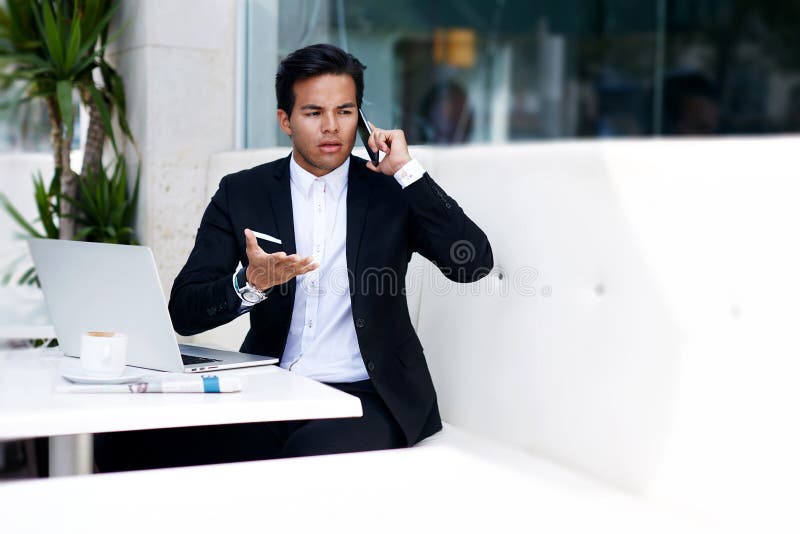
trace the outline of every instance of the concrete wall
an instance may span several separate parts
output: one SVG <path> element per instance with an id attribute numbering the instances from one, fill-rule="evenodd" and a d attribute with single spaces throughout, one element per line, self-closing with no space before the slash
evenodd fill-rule
<path id="1" fill-rule="evenodd" d="M 128 104 L 128 119 L 141 156 L 141 191 L 137 227 L 140 241 L 153 249 L 164 290 L 168 292 L 178 271 L 182 266 L 193 244 L 197 222 L 207 203 L 205 188 L 206 168 L 210 155 L 234 147 L 235 100 L 236 2 L 229 0 L 124 0 L 113 25 L 128 24 L 126 30 L 110 51 L 109 60 L 116 65 L 125 82 Z M 127 154 L 135 162 L 135 151 L 128 145 Z"/>

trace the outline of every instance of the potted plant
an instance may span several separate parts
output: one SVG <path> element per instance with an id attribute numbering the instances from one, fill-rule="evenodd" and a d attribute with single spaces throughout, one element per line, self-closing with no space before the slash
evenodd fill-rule
<path id="1" fill-rule="evenodd" d="M 44 100 L 50 121 L 50 138 L 55 172 L 47 183 L 40 172 L 33 177 L 38 221 L 26 221 L 7 198 L 0 195 L 0 203 L 30 236 L 121 243 L 135 243 L 133 220 L 138 192 L 138 172 L 132 192 L 128 193 L 127 165 L 114 134 L 113 118 L 124 136 L 133 142 L 126 116 L 125 92 L 121 77 L 105 58 L 106 48 L 114 37 L 109 37 L 109 23 L 119 4 L 114 0 L 5 0 L 0 6 L 0 89 L 18 88 L 13 105 L 23 105 L 34 98 Z M 88 112 L 89 120 L 81 169 L 78 173 L 72 168 L 70 150 L 74 139 L 75 96 Z M 108 140 L 114 152 L 107 167 L 103 166 L 103 150 Z M 36 280 L 30 268 L 22 278 L 23 282 Z"/>

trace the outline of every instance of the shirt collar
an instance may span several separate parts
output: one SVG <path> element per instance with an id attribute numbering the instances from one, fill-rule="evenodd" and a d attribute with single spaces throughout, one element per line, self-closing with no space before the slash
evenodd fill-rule
<path id="1" fill-rule="evenodd" d="M 306 197 L 310 196 L 312 186 L 315 180 L 324 180 L 326 186 L 330 188 L 335 198 L 338 198 L 347 181 L 350 160 L 349 156 L 339 167 L 320 177 L 315 176 L 303 168 L 296 162 L 292 153 L 290 160 L 290 179 L 300 190 Z"/>

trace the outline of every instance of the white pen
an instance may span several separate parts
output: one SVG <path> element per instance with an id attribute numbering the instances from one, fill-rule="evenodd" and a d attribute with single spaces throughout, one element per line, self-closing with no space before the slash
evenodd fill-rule
<path id="1" fill-rule="evenodd" d="M 240 379 L 233 377 L 202 376 L 196 380 L 184 379 L 169 381 L 154 381 L 125 384 L 98 384 L 76 385 L 59 385 L 56 390 L 60 393 L 217 393 L 238 392 L 242 389 Z"/>

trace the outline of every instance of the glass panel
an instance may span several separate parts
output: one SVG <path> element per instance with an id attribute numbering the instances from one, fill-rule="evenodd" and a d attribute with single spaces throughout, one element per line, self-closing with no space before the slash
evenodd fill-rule
<path id="1" fill-rule="evenodd" d="M 275 45 L 249 49 L 250 64 L 270 65 L 270 81 L 279 58 L 308 43 L 327 42 L 346 48 L 366 64 L 364 111 L 379 126 L 404 128 L 411 143 L 499 142 L 566 137 L 607 137 L 800 131 L 800 43 L 795 37 L 800 26 L 800 2 L 794 0 L 565 0 L 546 2 L 523 0 L 412 0 L 401 3 L 378 0 L 251 0 L 251 4 L 269 4 L 273 11 L 255 26 L 277 37 Z M 270 129 L 271 142 L 288 145 L 285 135 L 276 133 L 273 113 L 260 129 Z M 248 146 L 268 146 L 250 142 L 259 136 L 248 135 Z"/>
<path id="2" fill-rule="evenodd" d="M 7 90 L 0 90 L 0 153 L 17 152 L 51 152 L 50 137 L 51 125 L 46 105 L 40 97 L 22 103 L 18 103 L 20 92 L 18 84 L 12 84 Z M 75 107 L 73 140 L 71 148 L 75 150 L 80 148 L 82 135 L 80 104 L 76 92 L 73 96 L 73 102 Z"/>
<path id="3" fill-rule="evenodd" d="M 13 89 L 0 94 L 0 152 L 25 152 L 50 151 L 50 123 L 46 107 L 40 99 L 9 108 L 8 103 L 12 98 Z"/>
<path id="4" fill-rule="evenodd" d="M 800 29 L 800 3 L 796 0 L 673 0 L 668 4 L 667 65 L 664 81 L 664 133 L 673 135 L 714 133 L 725 134 L 752 134 L 800 131 L 800 41 L 797 36 Z"/>

